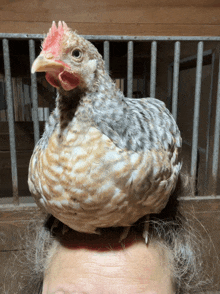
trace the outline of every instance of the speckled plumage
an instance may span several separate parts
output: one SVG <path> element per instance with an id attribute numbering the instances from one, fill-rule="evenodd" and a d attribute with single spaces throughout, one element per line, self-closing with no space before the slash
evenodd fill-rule
<path id="1" fill-rule="evenodd" d="M 55 109 L 46 124 L 44 134 L 36 146 L 30 161 L 28 182 L 30 190 L 38 204 L 68 226 L 80 232 L 95 233 L 97 228 L 116 226 L 130 226 L 141 217 L 153 213 L 159 213 L 165 207 L 170 195 L 176 184 L 181 167 L 178 156 L 181 145 L 181 138 L 179 130 L 171 114 L 166 108 L 164 103 L 156 99 L 150 98 L 135 99 L 125 98 L 122 92 L 118 89 L 105 70 L 102 57 L 91 43 L 69 30 L 65 24 L 58 23 L 64 28 L 64 35 L 60 42 L 59 53 L 55 60 L 60 60 L 71 68 L 66 67 L 63 72 L 59 71 L 61 79 L 58 78 L 58 72 L 54 74 L 58 92 Z M 72 89 L 67 91 L 61 86 L 67 81 L 67 87 L 73 87 L 74 80 L 64 80 L 66 71 L 78 77 L 80 81 L 78 85 Z M 83 56 L 79 63 L 70 55 L 74 48 L 79 48 Z M 48 54 L 48 47 L 46 52 L 41 51 L 44 55 Z"/>

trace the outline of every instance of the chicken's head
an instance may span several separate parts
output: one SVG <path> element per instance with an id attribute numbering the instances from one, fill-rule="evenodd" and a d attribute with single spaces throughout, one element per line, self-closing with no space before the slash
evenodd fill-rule
<path id="1" fill-rule="evenodd" d="M 39 56 L 35 60 L 32 66 L 31 72 L 46 72 L 46 79 L 51 85 L 57 88 L 62 88 L 66 91 L 70 91 L 77 87 L 86 88 L 92 88 L 95 83 L 95 73 L 98 68 L 104 70 L 104 63 L 101 56 L 98 52 L 94 45 L 68 28 L 65 22 L 59 21 L 57 28 L 55 22 L 54 22 L 42 44 L 42 50 Z"/>

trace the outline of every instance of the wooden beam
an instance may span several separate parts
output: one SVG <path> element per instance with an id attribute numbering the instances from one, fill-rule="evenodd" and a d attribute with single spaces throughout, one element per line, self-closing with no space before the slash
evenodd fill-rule
<path id="1" fill-rule="evenodd" d="M 62 20 L 66 21 L 68 25 L 82 34 L 111 35 L 179 35 L 218 36 L 220 31 L 220 5 L 206 0 L 173 1 L 171 0 L 140 0 L 138 3 L 134 0 L 103 0 L 96 0 L 92 1 L 84 0 L 73 2 L 69 0 L 64 1 L 54 0 L 52 6 L 50 0 L 43 1 L 39 0 L 32 1 L 26 0 L 15 1 L 3 0 L 0 6 L 0 22 L 1 32 L 8 33 L 47 33 L 53 20 L 57 21 Z"/>
<path id="2" fill-rule="evenodd" d="M 220 32 L 220 25 L 211 25 L 205 24 L 201 25 L 179 24 L 150 24 L 136 23 L 128 24 L 106 23 L 93 23 L 91 22 L 83 23 L 69 21 L 68 26 L 77 31 L 77 33 L 84 35 L 109 35 L 148 36 L 146 35 L 153 36 L 219 36 Z M 0 21 L 1 33 L 13 33 L 46 34 L 51 26 L 52 19 L 51 21 L 46 22 L 8 21 Z"/>

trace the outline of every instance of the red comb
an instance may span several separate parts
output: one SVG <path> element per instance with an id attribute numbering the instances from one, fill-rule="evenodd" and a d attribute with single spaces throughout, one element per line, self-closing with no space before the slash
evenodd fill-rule
<path id="1" fill-rule="evenodd" d="M 56 25 L 54 21 L 52 22 L 52 26 L 49 31 L 42 45 L 43 50 L 41 51 L 46 51 L 51 53 L 55 56 L 58 56 L 60 47 L 60 43 L 63 37 L 63 36 L 69 29 L 65 22 L 63 21 L 64 22 L 59 21 L 58 23 L 58 27 L 56 27 Z"/>

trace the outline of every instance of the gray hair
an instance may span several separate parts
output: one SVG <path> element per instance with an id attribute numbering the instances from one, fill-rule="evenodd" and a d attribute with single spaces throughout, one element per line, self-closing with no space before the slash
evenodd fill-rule
<path id="1" fill-rule="evenodd" d="M 149 242 L 152 242 L 166 254 L 171 268 L 171 276 L 174 289 L 176 294 L 204 293 L 209 290 L 212 283 L 212 274 L 209 268 L 209 275 L 204 262 L 203 254 L 208 251 L 207 246 L 198 232 L 192 226 L 191 222 L 182 216 L 179 209 L 173 210 L 174 204 L 178 202 L 176 196 L 170 198 L 171 204 L 164 209 L 161 214 L 156 215 L 152 215 L 149 221 L 150 229 L 150 237 Z M 8 289 L 8 281 L 11 279 L 12 273 L 6 271 L 6 277 L 8 274 L 7 284 L 1 293 L 8 294 L 14 293 L 31 294 L 42 294 L 43 278 L 53 256 L 62 242 L 63 234 L 62 235 L 63 224 L 56 220 L 56 228 L 54 228 L 54 219 L 47 216 L 46 220 L 34 221 L 30 222 L 27 228 L 25 236 L 23 234 L 27 249 L 18 255 L 16 260 L 27 269 L 18 273 L 18 286 L 16 291 Z M 141 227 L 145 221 L 141 220 L 131 228 L 137 234 L 141 234 Z M 175 192 L 174 195 L 179 194 Z"/>

